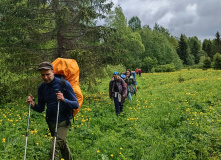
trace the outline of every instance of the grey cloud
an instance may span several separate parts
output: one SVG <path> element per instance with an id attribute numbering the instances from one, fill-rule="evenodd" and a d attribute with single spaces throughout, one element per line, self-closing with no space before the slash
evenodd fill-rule
<path id="1" fill-rule="evenodd" d="M 157 23 L 168 29 L 171 34 L 179 37 L 182 33 L 189 37 L 196 36 L 202 39 L 209 37 L 214 37 L 215 39 L 215 34 L 217 31 L 221 32 L 221 0 L 209 0 L 211 1 L 205 0 L 135 0 L 112 0 L 115 4 L 119 3 L 122 8 L 124 13 L 128 20 L 134 16 L 138 16 L 141 20 L 142 25 L 148 25 L 152 28 L 156 22 Z M 194 12 L 190 11 L 196 7 L 196 11 Z M 168 20 L 166 15 L 172 15 Z"/>

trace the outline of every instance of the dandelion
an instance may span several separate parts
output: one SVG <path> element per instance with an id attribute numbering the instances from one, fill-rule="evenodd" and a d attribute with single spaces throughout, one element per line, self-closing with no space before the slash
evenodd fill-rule
<path id="1" fill-rule="evenodd" d="M 98 151 L 97 149 L 97 153 L 100 153 L 99 149 Z"/>
<path id="2" fill-rule="evenodd" d="M 124 149 L 122 148 L 121 146 L 120 150 Z"/>
<path id="3" fill-rule="evenodd" d="M 47 137 L 47 135 L 44 136 Z"/>
<path id="4" fill-rule="evenodd" d="M 5 138 L 3 138 L 2 141 L 2 143 L 5 143 Z"/>
<path id="5" fill-rule="evenodd" d="M 49 137 L 51 134 L 52 133 L 48 133 Z"/>
<path id="6" fill-rule="evenodd" d="M 115 155 L 111 154 L 111 158 L 112 157 Z"/>
<path id="7" fill-rule="evenodd" d="M 53 139 L 53 137 L 50 137 L 50 139 Z"/>
<path id="8" fill-rule="evenodd" d="M 120 152 L 119 154 L 121 155 L 123 153 Z"/>
<path id="9" fill-rule="evenodd" d="M 36 143 L 37 147 L 39 144 L 40 143 Z"/>
<path id="10" fill-rule="evenodd" d="M 61 158 L 61 160 L 66 160 L 62 158 Z"/>

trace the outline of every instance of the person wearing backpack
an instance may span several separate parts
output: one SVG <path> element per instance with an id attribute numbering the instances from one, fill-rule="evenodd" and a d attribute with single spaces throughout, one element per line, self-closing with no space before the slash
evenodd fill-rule
<path id="1" fill-rule="evenodd" d="M 69 82 L 65 80 L 66 91 L 62 91 L 61 80 L 54 76 L 54 72 L 53 65 L 49 62 L 41 62 L 38 69 L 44 82 L 38 86 L 38 104 L 35 102 L 34 97 L 30 94 L 27 99 L 25 103 L 31 104 L 31 108 L 37 112 L 42 113 L 45 109 L 45 105 L 47 105 L 46 114 L 46 121 L 52 136 L 57 136 L 55 147 L 54 159 L 57 160 L 59 159 L 59 152 L 60 150 L 62 155 L 65 160 L 73 160 L 71 153 L 66 140 L 66 136 L 71 125 L 71 120 L 73 117 L 73 109 L 78 109 L 79 106 L 78 101 L 72 88 Z M 49 159 L 51 160 L 52 158 L 54 146 L 54 139 L 51 143 L 51 146 L 49 154 Z M 57 133 L 55 133 L 56 122 L 57 118 L 57 114 L 58 104 L 60 104 L 57 131 Z"/>
<path id="2" fill-rule="evenodd" d="M 141 76 L 141 69 L 138 69 L 138 72 L 140 78 Z"/>
<path id="3" fill-rule="evenodd" d="M 119 75 L 118 77 L 119 73 L 116 71 L 114 71 L 113 74 L 113 76 L 109 84 L 109 96 L 112 101 L 114 98 L 115 110 L 117 117 L 123 110 L 123 104 L 125 101 L 127 94 L 127 90 L 125 82 Z"/>
<path id="4" fill-rule="evenodd" d="M 127 83 L 127 95 L 130 102 L 132 99 L 133 94 L 137 95 L 136 94 L 137 90 L 137 87 L 135 79 L 133 75 L 132 74 L 131 70 L 129 69 L 127 69 L 126 74 L 126 78 L 125 82 Z"/>

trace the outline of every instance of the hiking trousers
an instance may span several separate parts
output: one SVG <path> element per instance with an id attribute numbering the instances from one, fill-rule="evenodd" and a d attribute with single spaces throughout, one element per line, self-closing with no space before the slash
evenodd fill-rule
<path id="1" fill-rule="evenodd" d="M 59 151 L 61 151 L 62 157 L 66 160 L 73 160 L 70 150 L 67 143 L 66 138 L 68 131 L 71 125 L 70 121 L 63 121 L 59 123 L 58 122 L 57 135 L 55 147 L 55 152 L 54 159 L 56 160 L 60 160 L 59 157 Z M 48 122 L 49 129 L 51 133 L 52 136 L 54 136 L 56 124 L 55 122 Z M 52 160 L 53 155 L 54 139 L 51 141 L 51 145 L 49 155 L 49 160 Z"/>
<path id="2" fill-rule="evenodd" d="M 121 101 L 120 103 L 118 97 L 114 97 L 115 110 L 117 117 L 119 113 L 120 114 L 121 111 L 122 113 L 123 109 L 123 104 L 121 104 Z"/>

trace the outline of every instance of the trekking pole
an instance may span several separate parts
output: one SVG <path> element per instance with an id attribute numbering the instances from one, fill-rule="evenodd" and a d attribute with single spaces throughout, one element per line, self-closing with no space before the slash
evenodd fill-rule
<path id="1" fill-rule="evenodd" d="M 56 126 L 54 136 L 54 142 L 53 153 L 52 160 L 54 160 L 55 151 L 55 147 L 57 135 L 58 119 L 59 115 L 60 99 L 58 102 L 57 116 L 56 122 Z"/>
<path id="2" fill-rule="evenodd" d="M 31 102 L 29 105 L 29 111 L 28 118 L 27 127 L 26 138 L 25 151 L 24 156 L 24 160 L 26 160 L 26 156 L 27 146 L 28 138 L 29 130 L 28 132 L 29 128 L 30 114 L 31 106 Z"/>

